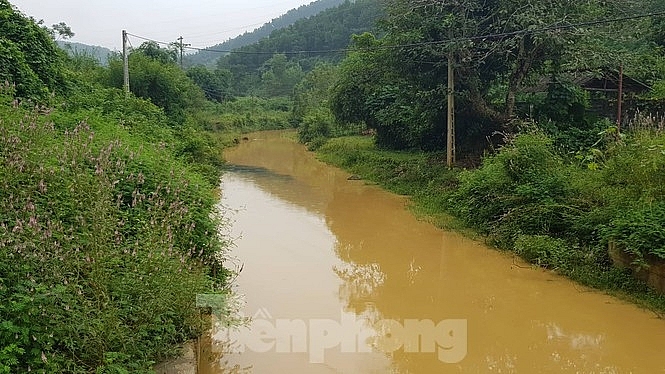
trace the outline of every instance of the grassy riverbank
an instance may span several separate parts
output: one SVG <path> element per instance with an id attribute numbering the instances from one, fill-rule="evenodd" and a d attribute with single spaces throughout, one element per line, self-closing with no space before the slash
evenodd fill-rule
<path id="1" fill-rule="evenodd" d="M 665 135 L 641 132 L 633 134 L 622 142 L 608 145 L 604 151 L 595 150 L 587 155 L 568 158 L 558 155 L 548 137 L 539 133 L 520 135 L 494 155 L 485 158 L 480 168 L 472 170 L 448 170 L 445 166 L 445 155 L 434 153 L 388 151 L 377 149 L 371 137 L 347 137 L 331 139 L 316 152 L 321 160 L 345 169 L 396 193 L 411 196 L 414 211 L 442 228 L 460 230 L 484 238 L 487 243 L 499 249 L 512 251 L 531 263 L 553 270 L 578 282 L 630 300 L 660 313 L 665 312 L 665 298 L 631 276 L 629 272 L 613 267 L 607 251 L 607 241 L 618 242 L 640 261 L 649 258 L 663 259 L 665 238 L 661 232 L 665 219 L 663 197 L 665 179 L 662 172 L 665 167 Z"/>

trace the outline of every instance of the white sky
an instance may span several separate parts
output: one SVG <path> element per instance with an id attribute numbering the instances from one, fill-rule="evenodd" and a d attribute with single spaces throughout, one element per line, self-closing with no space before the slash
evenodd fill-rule
<path id="1" fill-rule="evenodd" d="M 204 47 L 213 45 L 254 29 L 294 8 L 310 3 L 315 0 L 110 0 L 10 0 L 21 12 L 38 20 L 43 19 L 48 26 L 64 21 L 76 35 L 70 41 L 102 46 L 115 50 L 120 50 L 122 45 L 122 30 L 126 29 L 128 33 L 160 41 L 169 42 L 175 41 L 179 36 L 183 36 L 184 42 L 196 47 Z M 135 48 L 144 41 L 130 36 L 130 42 Z"/>

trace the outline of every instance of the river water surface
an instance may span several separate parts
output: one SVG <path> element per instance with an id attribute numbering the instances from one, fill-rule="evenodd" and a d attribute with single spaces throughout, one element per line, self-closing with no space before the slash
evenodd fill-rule
<path id="1" fill-rule="evenodd" d="M 233 254 L 243 268 L 236 282 L 236 291 L 244 296 L 243 313 L 253 319 L 247 326 L 230 332 L 221 328 L 215 329 L 213 351 L 222 349 L 221 341 L 232 339 L 234 347 L 221 359 L 206 359 L 203 372 L 220 373 L 234 367 L 253 373 L 665 373 L 665 322 L 650 312 L 598 292 L 591 291 L 547 271 L 530 268 L 509 255 L 488 248 L 482 244 L 415 219 L 406 207 L 408 200 L 359 181 L 347 180 L 349 174 L 322 163 L 283 133 L 269 132 L 250 135 L 250 139 L 225 153 L 230 166 L 222 181 L 222 204 L 233 210 L 231 232 L 236 238 Z"/>

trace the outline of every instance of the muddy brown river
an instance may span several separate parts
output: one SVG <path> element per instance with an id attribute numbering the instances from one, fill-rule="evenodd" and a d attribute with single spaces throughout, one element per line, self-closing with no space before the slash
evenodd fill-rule
<path id="1" fill-rule="evenodd" d="M 583 287 L 550 272 L 529 267 L 519 260 L 455 233 L 443 231 L 417 219 L 409 212 L 407 199 L 349 178 L 347 173 L 324 164 L 282 132 L 251 134 L 250 139 L 225 153 L 230 166 L 222 181 L 222 204 L 232 211 L 230 234 L 236 238 L 232 256 L 242 269 L 234 287 L 243 300 L 242 312 L 252 320 L 239 329 L 214 328 L 212 345 L 205 345 L 202 372 L 299 373 L 665 373 L 665 322 L 652 313 L 617 299 Z"/>

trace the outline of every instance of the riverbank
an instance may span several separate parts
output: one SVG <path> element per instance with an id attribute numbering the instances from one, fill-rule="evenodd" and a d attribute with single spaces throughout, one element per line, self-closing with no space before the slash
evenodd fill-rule
<path id="1" fill-rule="evenodd" d="M 607 250 L 607 240 L 615 240 L 642 256 L 654 256 L 647 248 L 635 248 L 634 243 L 649 241 L 658 250 L 658 235 L 649 236 L 644 227 L 657 231 L 660 224 L 657 214 L 648 215 L 660 206 L 658 191 L 660 180 L 639 164 L 648 161 L 651 168 L 660 166 L 661 158 L 649 151 L 662 141 L 662 136 L 645 138 L 636 135 L 628 144 L 605 151 L 602 165 L 586 163 L 573 164 L 556 155 L 546 137 L 537 135 L 523 137 L 494 156 L 485 159 L 482 166 L 476 170 L 446 169 L 443 154 L 431 153 L 383 151 L 376 148 L 371 137 L 347 137 L 331 139 L 316 151 L 321 160 L 344 169 L 393 192 L 411 197 L 413 213 L 441 228 L 452 229 L 482 239 L 495 248 L 513 252 L 530 262 L 571 278 L 583 285 L 595 288 L 652 310 L 660 317 L 665 311 L 665 297 L 632 276 L 630 271 L 614 267 Z"/>

